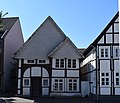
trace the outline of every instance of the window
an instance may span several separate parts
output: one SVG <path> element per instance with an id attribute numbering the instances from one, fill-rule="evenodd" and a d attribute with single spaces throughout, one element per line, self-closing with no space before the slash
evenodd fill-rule
<path id="1" fill-rule="evenodd" d="M 68 68 L 71 68 L 71 59 L 68 59 Z"/>
<path id="2" fill-rule="evenodd" d="M 108 49 L 105 49 L 105 57 L 108 57 Z"/>
<path id="3" fill-rule="evenodd" d="M 24 79 L 24 86 L 29 86 L 29 79 Z"/>
<path id="4" fill-rule="evenodd" d="M 48 86 L 48 79 L 44 79 L 43 82 L 43 86 Z"/>
<path id="5" fill-rule="evenodd" d="M 73 59 L 73 63 L 72 67 L 75 68 L 76 68 L 76 59 Z"/>
<path id="6" fill-rule="evenodd" d="M 119 81 L 120 81 L 119 77 L 120 79 L 119 74 L 120 73 L 116 73 L 116 86 L 120 85 Z"/>
<path id="7" fill-rule="evenodd" d="M 63 68 L 64 68 L 64 59 L 60 59 L 60 67 Z"/>
<path id="8" fill-rule="evenodd" d="M 119 78 L 116 78 L 116 85 L 119 85 Z"/>
<path id="9" fill-rule="evenodd" d="M 108 86 L 110 84 L 109 73 L 101 73 L 101 85 L 106 86 Z"/>
<path id="10" fill-rule="evenodd" d="M 68 89 L 70 91 L 77 91 L 77 79 L 69 79 L 68 83 L 69 81 L 68 86 L 69 84 Z"/>
<path id="11" fill-rule="evenodd" d="M 118 47 L 117 49 L 116 47 L 115 52 L 116 57 L 118 57 Z"/>
<path id="12" fill-rule="evenodd" d="M 34 63 L 34 60 L 27 60 L 27 63 Z"/>
<path id="13" fill-rule="evenodd" d="M 69 68 L 76 68 L 76 59 L 68 59 L 67 62 L 68 63 L 67 66 Z"/>
<path id="14" fill-rule="evenodd" d="M 42 64 L 46 63 L 46 60 L 39 60 L 39 63 L 44 63 Z"/>
<path id="15" fill-rule="evenodd" d="M 57 91 L 63 91 L 63 79 L 55 79 L 54 84 L 54 89 L 52 90 Z"/>
<path id="16" fill-rule="evenodd" d="M 59 59 L 56 59 L 56 67 L 59 67 Z"/>
<path id="17" fill-rule="evenodd" d="M 104 49 L 101 49 L 101 57 L 104 57 Z"/>

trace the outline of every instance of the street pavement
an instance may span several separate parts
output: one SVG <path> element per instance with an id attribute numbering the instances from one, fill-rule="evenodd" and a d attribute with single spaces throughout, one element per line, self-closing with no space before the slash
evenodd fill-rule
<path id="1" fill-rule="evenodd" d="M 96 99 L 96 97 L 83 98 L 79 97 L 42 97 L 34 99 L 31 99 L 19 97 L 0 97 L 0 103 L 120 103 L 120 96 L 113 97 L 111 96 L 105 97 L 107 96 L 102 96 L 98 98 L 98 102 Z"/>

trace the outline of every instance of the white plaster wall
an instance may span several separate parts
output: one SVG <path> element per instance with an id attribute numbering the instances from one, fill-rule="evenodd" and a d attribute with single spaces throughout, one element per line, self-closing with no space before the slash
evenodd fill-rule
<path id="1" fill-rule="evenodd" d="M 48 71 L 46 69 L 42 68 L 42 76 L 45 77 L 49 77 Z"/>
<path id="2" fill-rule="evenodd" d="M 110 95 L 110 88 L 100 88 L 100 94 L 103 95 Z"/>
<path id="3" fill-rule="evenodd" d="M 119 16 L 115 21 L 115 22 L 119 22 Z"/>
<path id="4" fill-rule="evenodd" d="M 110 60 L 100 60 L 100 71 L 105 72 L 110 72 Z"/>
<path id="5" fill-rule="evenodd" d="M 64 77 L 65 75 L 65 71 L 63 70 L 52 70 L 52 77 Z"/>
<path id="6" fill-rule="evenodd" d="M 31 70 L 31 76 L 41 76 L 41 67 L 32 67 Z"/>
<path id="7" fill-rule="evenodd" d="M 119 34 L 114 34 L 114 43 L 119 43 Z"/>
<path id="8" fill-rule="evenodd" d="M 114 60 L 114 68 L 115 72 L 119 72 L 120 74 L 120 60 Z"/>
<path id="9" fill-rule="evenodd" d="M 52 61 L 52 68 L 55 68 L 55 58 L 53 58 Z"/>
<path id="10" fill-rule="evenodd" d="M 120 88 L 115 88 L 115 95 L 120 95 Z"/>
<path id="11" fill-rule="evenodd" d="M 24 73 L 23 77 L 30 77 L 30 68 L 28 68 Z"/>
<path id="12" fill-rule="evenodd" d="M 103 44 L 104 42 L 104 36 L 103 36 L 98 43 L 99 44 Z"/>
<path id="13" fill-rule="evenodd" d="M 67 70 L 67 77 L 79 77 L 79 70 Z"/>
<path id="14" fill-rule="evenodd" d="M 42 88 L 42 95 L 44 96 L 49 95 L 49 88 Z"/>
<path id="15" fill-rule="evenodd" d="M 20 79 L 18 79 L 18 88 L 20 88 Z"/>
<path id="16" fill-rule="evenodd" d="M 112 42 L 113 37 L 112 39 L 112 34 L 106 34 L 106 43 L 112 43 L 113 41 Z"/>
<path id="17" fill-rule="evenodd" d="M 21 59 L 19 59 L 19 67 L 21 67 Z"/>
<path id="18" fill-rule="evenodd" d="M 81 93 L 50 93 L 51 98 L 52 96 L 56 97 L 65 96 L 81 96 Z"/>
<path id="19" fill-rule="evenodd" d="M 18 69 L 18 78 L 22 77 L 21 76 L 21 69 Z"/>
<path id="20" fill-rule="evenodd" d="M 20 94 L 20 90 L 19 91 L 18 89 L 17 94 Z"/>
<path id="21" fill-rule="evenodd" d="M 112 24 L 109 29 L 108 28 L 107 33 L 112 33 Z"/>
<path id="22" fill-rule="evenodd" d="M 114 32 L 119 32 L 119 23 L 114 23 Z"/>
<path id="23" fill-rule="evenodd" d="M 23 88 L 23 95 L 30 95 L 30 88 Z"/>

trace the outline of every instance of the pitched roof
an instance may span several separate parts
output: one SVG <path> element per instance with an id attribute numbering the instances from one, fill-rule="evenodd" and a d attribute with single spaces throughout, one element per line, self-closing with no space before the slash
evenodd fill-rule
<path id="1" fill-rule="evenodd" d="M 47 18 L 38 28 L 30 37 L 18 51 L 14 54 L 14 58 L 19 58 L 30 57 L 30 54 L 32 54 L 31 57 L 32 55 L 35 56 L 31 58 L 38 58 L 38 57 L 43 59 L 44 57 L 47 58 L 47 55 L 60 43 L 66 38 L 66 36 L 63 32 L 54 21 L 49 15 Z M 32 52 L 30 50 L 30 46 L 34 47 L 32 49 L 34 50 L 31 50 L 35 52 L 34 53 Z M 28 54 L 26 52 L 26 56 L 25 53 L 28 48 L 29 50 L 30 51 L 27 51 L 32 53 Z M 32 46 L 34 41 L 34 44 L 36 41 L 36 45 Z"/>
<path id="2" fill-rule="evenodd" d="M 77 47 L 74 44 L 67 36 L 66 39 L 58 45 L 50 54 L 47 56 L 52 57 L 59 51 L 63 48 L 63 51 L 58 53 L 61 54 L 63 56 L 64 55 L 64 56 L 68 56 L 69 55 L 70 57 L 74 57 L 74 53 L 72 52 L 73 54 L 69 54 L 71 49 L 73 48 L 74 49 L 75 54 L 77 54 L 77 56 L 78 58 L 83 58 L 83 55 L 78 51 Z M 69 49 L 68 46 L 70 46 L 71 44 L 72 48 Z M 70 45 L 66 45 L 68 42 Z M 68 55 L 65 54 L 68 54 Z M 65 50 L 65 49 L 67 49 Z M 66 46 L 65 46 L 66 45 Z M 65 47 L 64 46 L 65 46 Z"/>
<path id="3" fill-rule="evenodd" d="M 83 54 L 83 52 L 87 49 L 85 48 L 79 48 L 78 51 Z"/>
<path id="4" fill-rule="evenodd" d="M 6 31 L 5 35 L 3 36 L 7 35 L 7 34 L 12 27 L 15 23 L 17 21 L 18 17 L 11 17 L 7 18 L 3 18 L 1 19 L 3 24 L 3 28 L 4 29 L 0 30 L 0 32 L 5 32 Z"/>
<path id="5" fill-rule="evenodd" d="M 105 28 L 100 34 L 93 42 L 93 44 L 92 42 L 84 52 L 83 54 L 85 55 L 93 48 L 97 46 L 97 42 L 99 42 L 99 41 L 110 27 L 113 22 L 118 18 L 119 14 L 119 12 L 117 12 L 115 16 L 113 18 L 108 24 Z"/>

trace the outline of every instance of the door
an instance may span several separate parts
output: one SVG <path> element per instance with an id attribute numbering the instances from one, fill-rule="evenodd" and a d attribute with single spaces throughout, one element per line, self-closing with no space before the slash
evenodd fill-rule
<path id="1" fill-rule="evenodd" d="M 41 78 L 39 77 L 32 77 L 31 80 L 31 96 L 35 97 L 40 96 L 41 96 L 42 92 L 42 90 L 41 83 L 42 85 Z"/>

